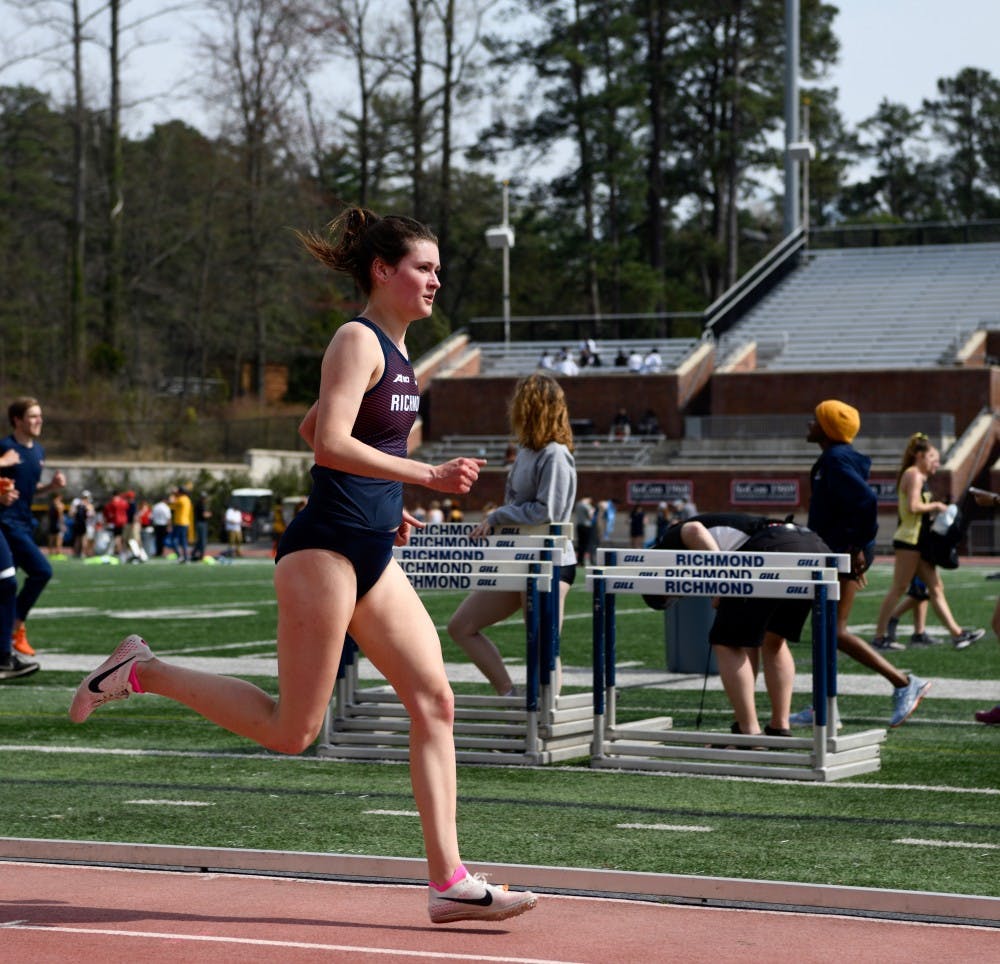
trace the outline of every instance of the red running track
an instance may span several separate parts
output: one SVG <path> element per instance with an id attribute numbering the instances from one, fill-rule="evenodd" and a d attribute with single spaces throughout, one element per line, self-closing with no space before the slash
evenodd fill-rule
<path id="1" fill-rule="evenodd" d="M 526 915 L 496 924 L 461 923 L 436 927 L 428 921 L 424 888 L 404 885 L 361 884 L 258 876 L 0 862 L 0 958 L 12 964 L 158 962 L 258 962 L 369 961 L 390 964 L 419 961 L 571 962 L 587 963 L 671 961 L 679 964 L 786 961 L 804 964 L 876 960 L 881 964 L 911 964 L 916 959 L 946 962 L 997 960 L 999 938 L 996 928 L 767 911 L 722 909 L 603 898 L 540 895 L 538 906 Z"/>

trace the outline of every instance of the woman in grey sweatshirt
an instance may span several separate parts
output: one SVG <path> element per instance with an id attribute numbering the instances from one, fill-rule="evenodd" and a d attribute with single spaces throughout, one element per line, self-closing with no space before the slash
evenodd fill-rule
<path id="1" fill-rule="evenodd" d="M 520 380 L 510 405 L 511 428 L 518 444 L 516 457 L 510 468 L 505 488 L 505 503 L 490 511 L 470 537 L 486 536 L 497 525 L 535 525 L 570 522 L 576 498 L 577 480 L 573 450 L 573 438 L 563 389 L 551 375 L 536 372 Z M 483 673 L 499 695 L 510 695 L 516 691 L 499 649 L 482 631 L 518 612 L 524 606 L 524 593 L 513 590 L 509 592 L 474 591 L 461 603 L 448 624 L 448 633 Z M 562 562 L 559 596 L 561 625 L 564 601 L 576 574 L 576 560 L 571 539 L 567 539 Z M 559 687 L 559 672 L 557 666 L 556 693 Z"/>

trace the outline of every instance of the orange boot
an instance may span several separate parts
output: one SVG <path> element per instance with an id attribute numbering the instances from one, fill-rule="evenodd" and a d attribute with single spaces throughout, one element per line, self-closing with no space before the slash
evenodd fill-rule
<path id="1" fill-rule="evenodd" d="M 13 649 L 22 654 L 27 656 L 31 656 L 35 655 L 36 651 L 30 644 L 27 638 L 25 625 L 22 623 L 13 631 L 12 640 Z"/>

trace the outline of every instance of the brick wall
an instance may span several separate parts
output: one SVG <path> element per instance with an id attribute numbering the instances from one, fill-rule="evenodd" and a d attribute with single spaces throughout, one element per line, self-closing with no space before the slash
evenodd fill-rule
<path id="1" fill-rule="evenodd" d="M 714 373 L 709 386 L 711 415 L 784 414 L 810 413 L 819 401 L 833 396 L 859 408 L 863 419 L 866 412 L 940 411 L 954 414 L 959 435 L 983 407 L 1000 408 L 1000 368 L 974 368 L 957 367 L 936 369 L 905 369 L 878 371 L 790 372 Z"/>

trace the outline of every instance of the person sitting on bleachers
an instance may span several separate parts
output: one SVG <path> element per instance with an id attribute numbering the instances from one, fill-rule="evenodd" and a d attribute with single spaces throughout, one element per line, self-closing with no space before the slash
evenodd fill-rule
<path id="1" fill-rule="evenodd" d="M 567 349 L 562 349 L 554 365 L 554 370 L 559 374 L 570 376 L 578 375 L 579 369 L 577 364 Z"/>
<path id="2" fill-rule="evenodd" d="M 627 362 L 627 366 L 630 372 L 639 373 L 643 372 L 643 365 L 644 357 L 638 349 L 633 349 L 629 355 Z"/>
<path id="3" fill-rule="evenodd" d="M 593 339 L 586 339 L 581 345 L 578 361 L 578 365 L 582 369 L 596 367 L 600 367 L 602 364 L 600 356 L 598 353 L 596 344 Z"/>
<path id="4" fill-rule="evenodd" d="M 632 433 L 632 425 L 625 407 L 620 407 L 614 416 L 611 423 L 608 439 L 610 441 L 622 441 L 628 439 Z"/>
<path id="5" fill-rule="evenodd" d="M 661 435 L 661 430 L 657 416 L 652 409 L 647 409 L 638 422 L 637 430 L 639 435 L 647 437 Z"/>
<path id="6" fill-rule="evenodd" d="M 657 348 L 653 346 L 643 359 L 641 371 L 644 373 L 660 373 L 663 369 L 663 360 Z"/>

